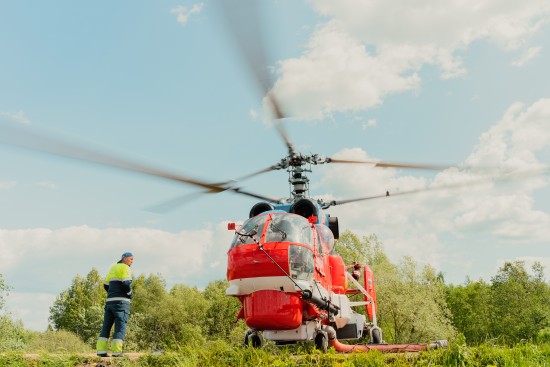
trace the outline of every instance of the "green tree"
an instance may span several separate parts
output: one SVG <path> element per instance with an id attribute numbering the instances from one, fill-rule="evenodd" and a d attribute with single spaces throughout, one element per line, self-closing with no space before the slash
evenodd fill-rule
<path id="1" fill-rule="evenodd" d="M 467 279 L 466 284 L 457 286 L 449 285 L 446 289 L 446 299 L 452 314 L 452 321 L 457 330 L 464 335 L 467 341 L 474 344 L 482 343 L 488 339 L 493 337 L 492 326 L 493 313 L 492 310 L 492 297 L 491 286 L 485 282 L 481 280 L 475 282 Z"/>
<path id="2" fill-rule="evenodd" d="M 166 281 L 159 275 L 150 275 L 146 277 L 142 275 L 135 280 L 134 296 L 127 338 L 127 348 L 141 350 L 170 349 L 177 349 L 182 345 L 204 341 L 203 332 L 203 327 L 205 323 L 205 317 L 209 304 L 200 291 L 195 287 L 189 287 L 182 285 L 176 285 L 167 293 L 166 288 Z"/>
<path id="3" fill-rule="evenodd" d="M 125 344 L 125 350 L 151 350 L 160 349 L 164 348 L 162 326 L 155 324 L 155 319 L 151 314 L 158 306 L 164 304 L 168 296 L 166 289 L 166 282 L 162 276 L 158 274 L 152 274 L 148 276 L 142 274 L 135 278 L 132 285 L 134 297 L 132 301 L 130 317 L 127 329 Z"/>
<path id="4" fill-rule="evenodd" d="M 12 320 L 9 314 L 0 315 L 0 352 L 7 352 L 21 350 L 25 348 L 27 337 L 28 339 L 28 334 L 23 325 L 21 321 L 16 321 Z"/>
<path id="5" fill-rule="evenodd" d="M 106 296 L 103 286 L 103 281 L 98 272 L 94 267 L 85 278 L 78 275 L 74 278 L 71 285 L 68 289 L 61 292 L 50 309 L 50 315 L 49 320 L 52 324 L 55 330 L 64 330 L 69 331 L 79 336 L 89 345 L 95 345 L 96 339 L 102 324 L 103 314 L 103 307 Z"/>
<path id="6" fill-rule="evenodd" d="M 399 266 L 392 266 L 378 267 L 380 275 L 377 282 L 378 289 L 377 291 L 381 326 L 385 332 L 384 336 L 386 340 L 397 343 L 421 342 L 452 337 L 455 333 L 450 320 L 451 314 L 445 301 L 444 285 L 437 276 L 433 268 L 427 265 L 419 270 L 417 264 L 410 257 L 405 257 Z"/>
<path id="7" fill-rule="evenodd" d="M 134 296 L 132 300 L 132 313 L 146 313 L 167 295 L 166 282 L 160 274 L 151 274 L 147 276 L 141 273 L 138 277 L 133 279 L 132 286 Z"/>
<path id="8" fill-rule="evenodd" d="M 224 280 L 209 282 L 203 293 L 205 298 L 209 303 L 205 318 L 205 331 L 209 338 L 218 339 L 228 339 L 234 328 L 238 326 L 237 321 L 237 314 L 241 308 L 241 304 L 237 298 L 227 296 L 225 292 L 228 286 L 228 282 Z"/>
<path id="9" fill-rule="evenodd" d="M 344 261 L 347 265 L 354 263 L 367 264 L 371 267 L 389 263 L 387 256 L 383 253 L 383 245 L 374 234 L 367 237 L 360 238 L 348 230 L 341 234 L 335 245 L 336 252 Z"/>
<path id="10" fill-rule="evenodd" d="M 26 337 L 26 332 L 21 321 L 13 321 L 8 313 L 4 309 L 6 299 L 9 294 L 10 286 L 5 281 L 2 274 L 0 274 L 0 352 L 14 351 L 24 349 Z"/>
<path id="11" fill-rule="evenodd" d="M 492 332 L 496 335 L 502 336 L 505 341 L 514 342 L 525 339 L 534 339 L 538 332 L 550 325 L 550 288 L 544 280 L 543 269 L 540 263 L 535 263 L 532 269 L 533 275 L 528 274 L 524 262 L 518 261 L 516 262 L 506 262 L 491 280 L 491 288 L 493 312 Z"/>
<path id="12" fill-rule="evenodd" d="M 2 274 L 0 274 L 0 311 L 3 311 L 6 299 L 7 296 L 10 289 L 10 288 L 6 283 L 4 279 Z"/>
<path id="13" fill-rule="evenodd" d="M 473 282 L 468 279 L 465 285 L 457 286 L 451 285 L 447 287 L 447 300 L 453 316 L 453 322 L 459 332 L 465 336 L 469 343 L 482 343 L 489 339 L 495 339 L 507 343 L 512 344 L 522 340 L 531 340 L 542 339 L 550 326 L 550 286 L 544 281 L 543 268 L 540 263 L 535 263 L 532 268 L 532 275 L 527 271 L 523 262 L 506 262 L 498 271 L 489 284 L 482 281 Z"/>
<path id="14" fill-rule="evenodd" d="M 440 276 L 436 275 L 432 267 L 426 266 L 420 270 L 415 262 L 410 258 L 406 258 L 398 265 L 392 264 L 384 253 L 382 243 L 373 235 L 361 239 L 347 230 L 336 243 L 336 251 L 343 259 L 347 265 L 355 262 L 369 265 L 374 273 L 378 305 L 378 324 L 383 330 L 384 339 L 389 342 L 398 343 L 418 342 L 451 337 L 456 333 L 450 322 L 451 314 L 445 301 L 445 288 Z"/>

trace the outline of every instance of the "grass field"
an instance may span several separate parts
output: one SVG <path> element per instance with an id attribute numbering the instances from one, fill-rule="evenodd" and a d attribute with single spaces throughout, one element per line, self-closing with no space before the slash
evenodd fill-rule
<path id="1" fill-rule="evenodd" d="M 213 342 L 200 347 L 183 347 L 180 351 L 160 354 L 133 353 L 121 358 L 99 358 L 91 354 L 42 354 L 4 353 L 0 355 L 0 367 L 70 367 L 74 366 L 85 367 L 104 367 L 108 366 L 137 367 L 237 366 L 301 366 L 364 366 L 368 367 L 383 366 L 399 367 L 404 366 L 432 367 L 441 366 L 477 366 L 482 367 L 523 366 L 527 367 L 542 366 L 550 366 L 550 345 L 519 344 L 513 347 L 483 345 L 475 347 L 468 347 L 464 345 L 452 345 L 446 350 L 433 350 L 419 353 L 399 354 L 384 354 L 377 352 L 346 354 L 335 353 L 333 349 L 324 354 L 307 347 L 269 347 L 259 350 L 242 347 L 234 348 L 223 342 Z"/>

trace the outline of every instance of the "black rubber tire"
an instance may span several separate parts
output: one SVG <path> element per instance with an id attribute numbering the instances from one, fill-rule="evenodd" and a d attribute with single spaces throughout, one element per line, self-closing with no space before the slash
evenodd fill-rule
<path id="1" fill-rule="evenodd" d="M 380 329 L 376 328 L 375 327 L 372 331 L 372 337 L 371 344 L 381 344 L 382 342 L 382 337 Z"/>
<path id="2" fill-rule="evenodd" d="M 326 334 L 320 332 L 316 335 L 314 340 L 316 348 L 322 352 L 327 352 L 328 348 L 328 338 Z"/>
<path id="3" fill-rule="evenodd" d="M 251 330 L 247 330 L 244 335 L 243 345 L 248 346 L 250 341 L 250 336 L 252 332 Z"/>
<path id="4" fill-rule="evenodd" d="M 252 334 L 249 339 L 250 339 L 250 345 L 254 348 L 261 348 L 263 345 L 263 338 L 258 334 Z"/>

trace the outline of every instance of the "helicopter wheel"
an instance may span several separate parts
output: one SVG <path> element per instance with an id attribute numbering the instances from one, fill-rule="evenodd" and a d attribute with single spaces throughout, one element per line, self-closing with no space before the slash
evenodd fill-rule
<path id="1" fill-rule="evenodd" d="M 326 352 L 328 349 L 328 339 L 327 334 L 323 332 L 318 332 L 320 333 L 317 333 L 314 340 L 316 348 L 322 352 Z"/>
<path id="2" fill-rule="evenodd" d="M 261 348 L 263 344 L 263 340 L 262 336 L 258 333 L 249 329 L 245 332 L 244 343 L 247 346 L 251 346 L 254 348 Z"/>
<path id="3" fill-rule="evenodd" d="M 382 344 L 382 333 L 380 328 L 376 327 L 374 327 L 371 331 L 371 344 Z"/>

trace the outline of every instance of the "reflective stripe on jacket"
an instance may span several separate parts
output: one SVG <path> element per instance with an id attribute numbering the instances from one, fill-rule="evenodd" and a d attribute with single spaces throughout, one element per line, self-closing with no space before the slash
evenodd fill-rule
<path id="1" fill-rule="evenodd" d="M 108 293 L 106 302 L 124 301 L 129 303 L 132 296 L 132 291 L 131 287 L 132 279 L 131 271 L 129 266 L 123 263 L 117 263 L 112 266 L 104 282 L 104 288 Z"/>

